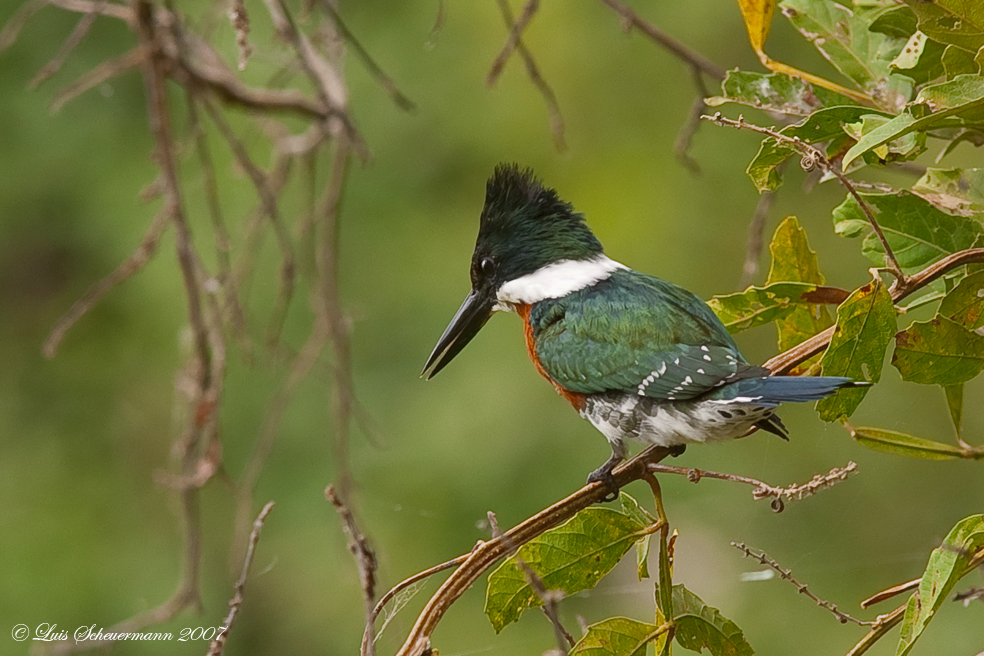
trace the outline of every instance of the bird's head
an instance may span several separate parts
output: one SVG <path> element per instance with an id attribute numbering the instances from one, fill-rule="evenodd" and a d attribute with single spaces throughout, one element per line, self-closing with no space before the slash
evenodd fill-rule
<path id="1" fill-rule="evenodd" d="M 516 293 L 532 275 L 559 263 L 592 263 L 603 257 L 601 244 L 586 225 L 583 216 L 575 212 L 570 204 L 560 199 L 555 190 L 543 186 L 530 169 L 520 169 L 516 164 L 499 164 L 487 184 L 485 204 L 481 215 L 479 232 L 470 270 L 471 291 L 444 332 L 427 361 L 424 371 L 430 379 L 451 361 L 480 330 L 496 309 L 507 309 L 524 300 Z"/>

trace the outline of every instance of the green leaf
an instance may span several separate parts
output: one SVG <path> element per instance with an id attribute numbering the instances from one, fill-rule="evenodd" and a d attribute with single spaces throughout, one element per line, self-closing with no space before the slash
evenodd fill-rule
<path id="1" fill-rule="evenodd" d="M 777 227 L 769 247 L 772 259 L 766 285 L 781 282 L 801 282 L 823 285 L 825 280 L 820 271 L 816 252 L 810 248 L 805 231 L 795 216 L 788 216 Z"/>
<path id="2" fill-rule="evenodd" d="M 968 74 L 975 75 L 981 71 L 974 59 L 975 54 L 952 44 L 946 47 L 941 59 L 942 64 L 944 68 L 946 78 L 949 80 L 961 75 Z"/>
<path id="3" fill-rule="evenodd" d="M 542 581 L 548 590 L 560 590 L 569 595 L 594 587 L 621 559 L 631 546 L 651 531 L 650 527 L 625 513 L 608 508 L 590 507 L 581 511 L 562 525 L 543 534 L 521 547 L 516 555 L 506 560 L 489 575 L 485 611 L 496 632 L 517 619 L 525 609 L 541 605 L 542 601 L 527 581 L 526 576 L 517 563 L 517 557 L 521 558 Z"/>
<path id="4" fill-rule="evenodd" d="M 890 63 L 902 50 L 906 43 L 906 39 L 887 34 L 869 31 L 870 26 L 875 17 L 869 12 L 853 11 L 829 0 L 785 0 L 781 5 L 781 10 L 803 37 L 810 41 L 833 66 L 863 89 L 878 93 L 883 104 L 888 107 L 901 107 L 907 99 L 892 91 Z"/>
<path id="5" fill-rule="evenodd" d="M 675 630 L 675 638 L 682 647 L 698 652 L 705 648 L 714 656 L 750 656 L 755 653 L 744 637 L 740 628 L 733 622 L 723 617 L 718 610 L 705 604 L 698 596 L 681 585 L 674 585 L 673 590 L 673 598 Z"/>
<path id="6" fill-rule="evenodd" d="M 853 161 L 865 153 L 892 141 L 898 140 L 911 132 L 916 122 L 916 118 L 907 112 L 905 112 L 875 127 L 870 128 L 844 156 L 842 163 L 842 168 L 847 169 Z M 884 161 L 887 157 L 879 157 Z"/>
<path id="7" fill-rule="evenodd" d="M 783 73 L 763 73 L 734 70 L 728 72 L 722 84 L 722 96 L 708 98 L 704 101 L 709 106 L 715 107 L 732 102 L 768 111 L 800 116 L 808 116 L 822 107 L 856 104 L 853 100 Z"/>
<path id="8" fill-rule="evenodd" d="M 984 45 L 984 5 L 978 2 L 963 0 L 935 0 L 931 2 L 924 0 L 905 0 L 919 20 L 919 29 L 930 37 L 942 43 L 952 44 L 975 52 Z"/>
<path id="9" fill-rule="evenodd" d="M 800 225 L 796 217 L 790 216 L 780 223 L 775 232 L 769 247 L 772 261 L 767 280 L 767 285 L 785 281 L 812 283 L 823 286 L 825 280 L 819 269 L 816 253 L 810 248 L 805 231 Z M 830 326 L 833 321 L 827 308 L 822 305 L 807 303 L 775 321 L 779 337 L 779 349 L 784 351 L 789 349 Z"/>
<path id="10" fill-rule="evenodd" d="M 912 104 L 926 104 L 934 114 L 922 119 L 924 123 L 933 117 L 937 119 L 953 115 L 963 115 L 984 106 L 984 76 L 978 75 L 959 75 L 953 79 L 940 83 L 923 87 Z M 920 130 L 925 126 L 920 125 Z"/>
<path id="11" fill-rule="evenodd" d="M 874 451 L 914 458 L 933 460 L 947 460 L 967 457 L 958 447 L 947 444 L 929 440 L 894 431 L 867 427 L 849 427 L 851 437 L 861 445 Z"/>
<path id="12" fill-rule="evenodd" d="M 873 110 L 864 107 L 850 106 L 841 106 L 820 109 L 800 123 L 783 128 L 780 133 L 812 144 L 828 141 L 837 137 L 845 137 L 844 125 L 858 121 L 863 115 L 871 114 Z M 771 137 L 763 140 L 758 153 L 747 168 L 747 173 L 760 192 L 775 190 L 781 185 L 781 177 L 776 169 L 783 162 L 798 152 L 791 147 Z"/>
<path id="13" fill-rule="evenodd" d="M 825 376 L 846 376 L 857 380 L 873 382 L 879 382 L 886 348 L 896 328 L 896 316 L 892 300 L 880 279 L 875 278 L 872 282 L 856 290 L 838 307 L 835 331 L 830 343 L 821 360 L 821 366 Z M 818 401 L 816 406 L 822 420 L 829 421 L 853 414 L 869 389 L 862 387 L 840 390 L 834 395 Z"/>
<path id="14" fill-rule="evenodd" d="M 731 333 L 736 333 L 783 318 L 805 302 L 802 295 L 816 290 L 816 284 L 784 282 L 760 287 L 750 287 L 744 291 L 727 295 L 715 296 L 707 302 Z"/>
<path id="15" fill-rule="evenodd" d="M 939 309 L 939 315 L 950 319 L 970 330 L 976 330 L 984 325 L 984 271 L 978 271 L 963 278 L 953 289 L 948 292 L 941 302 Z"/>
<path id="16" fill-rule="evenodd" d="M 984 168 L 972 168 L 968 169 L 954 168 L 947 169 L 937 168 L 928 168 L 922 177 L 913 185 L 912 190 L 935 206 L 951 214 L 970 216 L 975 213 L 984 213 Z"/>
<path id="17" fill-rule="evenodd" d="M 585 634 L 575 645 L 569 653 L 573 656 L 645 656 L 648 645 L 660 627 L 655 625 L 622 617 L 613 617 L 588 626 Z M 666 637 L 665 631 L 657 637 L 657 652 Z"/>
<path id="18" fill-rule="evenodd" d="M 638 500 L 622 491 L 619 496 L 620 505 L 623 513 L 634 519 L 642 525 L 647 526 L 654 524 L 657 520 L 636 501 Z M 639 581 L 649 577 L 648 564 L 648 557 L 650 549 L 651 535 L 647 534 L 636 543 L 637 567 Z"/>
<path id="19" fill-rule="evenodd" d="M 895 656 L 905 656 L 948 596 L 959 579 L 965 574 L 970 559 L 967 555 L 978 551 L 984 544 L 984 515 L 973 515 L 962 520 L 949 532 L 942 545 L 933 551 L 918 588 L 909 599 L 900 631 L 900 639 Z"/>
<path id="20" fill-rule="evenodd" d="M 914 323 L 896 335 L 896 347 L 891 362 L 901 373 L 903 380 L 924 384 L 954 385 L 970 381 L 984 370 L 984 337 L 945 317 L 938 316 L 930 321 Z"/>
<path id="21" fill-rule="evenodd" d="M 980 223 L 966 218 L 950 216 L 937 209 L 923 199 L 907 191 L 891 194 L 860 194 L 873 210 L 880 225 L 901 266 L 908 269 L 919 267 L 949 254 L 975 246 L 981 241 L 984 230 Z M 880 241 L 870 230 L 870 224 L 855 199 L 850 196 L 833 211 L 835 232 L 845 237 L 855 237 L 868 232 L 862 247 L 863 254 L 878 265 L 884 265 L 884 252 Z"/>

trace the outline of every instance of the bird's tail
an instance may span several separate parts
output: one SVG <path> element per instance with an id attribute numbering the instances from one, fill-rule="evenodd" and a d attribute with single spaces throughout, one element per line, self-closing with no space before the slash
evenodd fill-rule
<path id="1" fill-rule="evenodd" d="M 804 402 L 820 400 L 843 388 L 871 386 L 869 382 L 860 382 L 844 377 L 809 377 L 787 376 L 768 376 L 743 379 L 722 387 L 714 395 L 715 399 L 723 402 L 754 403 L 769 406 L 776 406 L 785 402 Z"/>

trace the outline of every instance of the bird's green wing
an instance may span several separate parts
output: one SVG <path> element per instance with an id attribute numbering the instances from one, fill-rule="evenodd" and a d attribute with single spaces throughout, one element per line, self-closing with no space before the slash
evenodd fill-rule
<path id="1" fill-rule="evenodd" d="M 670 400 L 682 400 L 695 397 L 726 382 L 761 371 L 746 363 L 721 322 L 701 299 L 676 285 L 633 271 L 617 271 L 607 280 L 559 299 L 538 303 L 530 313 L 538 360 L 550 377 L 567 390 L 584 394 L 619 391 Z"/>

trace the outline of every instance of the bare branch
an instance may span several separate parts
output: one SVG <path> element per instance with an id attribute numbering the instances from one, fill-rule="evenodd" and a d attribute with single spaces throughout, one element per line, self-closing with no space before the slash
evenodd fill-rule
<path id="1" fill-rule="evenodd" d="M 38 12 L 49 4 L 48 0 L 29 0 L 22 3 L 4 25 L 0 33 L 0 54 L 15 43 L 21 31 L 28 21 Z"/>
<path id="2" fill-rule="evenodd" d="M 74 82 L 60 90 L 52 100 L 51 111 L 56 114 L 69 101 L 89 90 L 142 64 L 145 57 L 145 50 L 141 45 L 116 58 L 105 61 L 81 76 Z"/>
<path id="3" fill-rule="evenodd" d="M 56 55 L 36 74 L 28 84 L 29 88 L 33 89 L 59 71 L 64 64 L 67 58 L 89 31 L 98 15 L 96 9 L 105 4 L 107 0 L 99 0 L 93 11 L 85 14 L 81 17 L 73 30 L 63 44 Z"/>
<path id="4" fill-rule="evenodd" d="M 752 220 L 749 225 L 745 259 L 743 264 L 741 277 L 739 285 L 740 289 L 744 289 L 753 283 L 759 269 L 759 263 L 764 245 L 764 234 L 767 216 L 775 197 L 775 192 L 767 191 L 760 195 Z"/>
<path id="5" fill-rule="evenodd" d="M 508 60 L 521 41 L 522 34 L 531 22 L 539 6 L 539 0 L 527 0 L 520 15 L 519 19 L 513 22 L 511 11 L 506 0 L 500 0 L 499 5 L 506 20 L 509 33 L 506 43 L 491 65 L 486 81 L 487 86 L 491 87 L 495 85 Z M 503 7 L 503 1 L 507 3 Z"/>
<path id="6" fill-rule="evenodd" d="M 509 42 L 500 55 L 507 57 L 514 49 L 518 51 L 524 62 L 529 77 L 534 86 L 539 90 L 547 105 L 551 129 L 557 150 L 566 151 L 565 125 L 556 96 L 542 75 L 532 55 L 521 39 L 521 32 L 525 25 L 519 27 L 521 23 L 513 23 L 513 17 L 507 0 L 497 0 L 505 23 L 510 30 L 510 42 L 515 35 L 515 44 L 509 48 Z M 526 18 L 526 24 L 532 19 L 538 4 L 538 0 L 529 0 L 520 21 Z M 497 72 L 495 62 L 487 79 L 487 85 L 494 86 L 505 60 L 504 59 Z"/>
<path id="7" fill-rule="evenodd" d="M 325 490 L 325 495 L 335 508 L 342 521 L 342 525 L 347 537 L 349 551 L 353 554 L 359 573 L 365 607 L 366 629 L 371 637 L 367 642 L 366 656 L 375 656 L 374 642 L 371 638 L 372 622 L 375 603 L 376 570 L 378 565 L 375 554 L 370 546 L 366 537 L 359 528 L 350 509 L 338 494 L 333 486 L 329 485 Z"/>
<path id="8" fill-rule="evenodd" d="M 249 42 L 250 20 L 245 5 L 245 0 L 233 0 L 228 13 L 229 18 L 236 35 L 236 42 L 238 54 L 237 63 L 238 70 L 243 71 L 246 69 L 249 58 L 254 50 Z"/>
<path id="9" fill-rule="evenodd" d="M 636 13 L 633 9 L 620 0 L 600 0 L 616 12 L 623 20 L 627 30 L 633 28 L 637 28 L 647 36 L 668 51 L 674 56 L 688 65 L 715 79 L 721 80 L 725 79 L 725 70 L 668 35 Z"/>
<path id="10" fill-rule="evenodd" d="M 332 6 L 328 0 L 320 0 L 321 7 L 333 20 L 336 28 L 356 53 L 370 73 L 390 96 L 396 105 L 402 110 L 411 112 L 416 110 L 416 104 L 408 97 L 398 89 L 392 78 L 387 75 L 345 24 L 337 10 Z"/>
<path id="11" fill-rule="evenodd" d="M 245 585 L 262 529 L 266 518 L 275 505 L 273 501 L 269 501 L 264 506 L 254 521 L 240 575 L 234 587 L 234 594 L 229 603 L 229 611 L 216 638 L 211 642 L 206 656 L 221 656 L 229 633 L 237 617 L 244 599 Z"/>
<path id="12" fill-rule="evenodd" d="M 736 121 L 724 117 L 718 112 L 713 116 L 705 116 L 701 118 L 720 125 L 740 129 L 744 128 L 769 136 L 798 150 L 803 156 L 803 169 L 808 170 L 818 166 L 835 177 L 855 200 L 867 218 L 873 230 L 881 243 L 891 272 L 897 278 L 893 287 L 904 289 L 909 285 L 907 278 L 902 270 L 890 245 L 870 206 L 860 195 L 854 185 L 820 150 L 796 137 L 789 137 L 773 129 L 748 123 L 740 116 Z"/>
<path id="13" fill-rule="evenodd" d="M 125 260 L 111 273 L 91 287 L 58 321 L 50 332 L 42 347 L 42 353 L 49 358 L 53 358 L 61 342 L 74 324 L 97 304 L 108 292 L 140 271 L 156 252 L 160 239 L 168 225 L 170 218 L 166 210 L 161 210 L 154 218 L 135 252 Z"/>
<path id="14" fill-rule="evenodd" d="M 757 552 L 749 548 L 743 543 L 731 542 L 731 545 L 740 551 L 747 557 L 752 558 L 776 571 L 782 579 L 788 581 L 794 585 L 800 593 L 804 594 L 820 606 L 831 612 L 842 623 L 852 622 L 860 626 L 872 626 L 877 623 L 859 620 L 839 610 L 835 605 L 820 598 L 810 591 L 806 585 L 799 582 L 792 576 L 791 570 L 783 569 L 778 563 L 763 552 Z"/>

